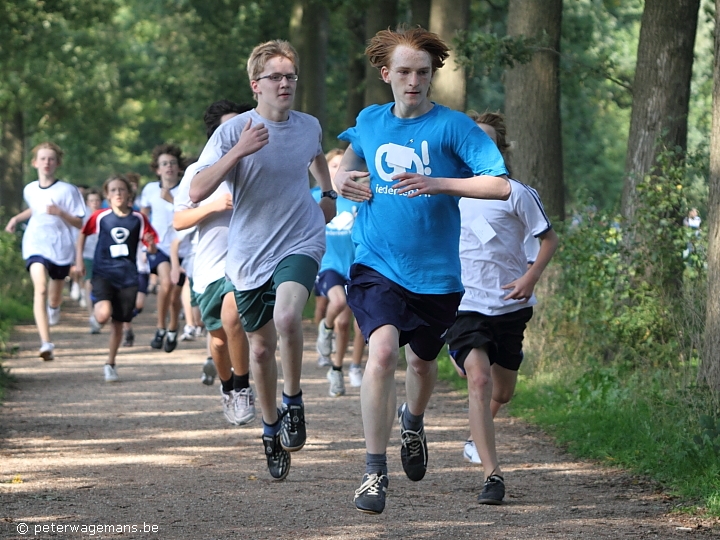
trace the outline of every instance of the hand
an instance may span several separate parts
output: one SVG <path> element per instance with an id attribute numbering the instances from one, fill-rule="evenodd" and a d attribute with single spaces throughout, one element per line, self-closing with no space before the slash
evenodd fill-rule
<path id="1" fill-rule="evenodd" d="M 76 261 L 75 268 L 74 266 L 75 271 L 75 275 L 77 279 L 79 279 L 83 278 L 86 272 L 86 271 L 83 259 L 79 261 Z"/>
<path id="2" fill-rule="evenodd" d="M 322 197 L 318 204 L 323 212 L 326 224 L 330 222 L 336 215 L 336 202 L 328 197 Z"/>
<path id="3" fill-rule="evenodd" d="M 370 172 L 354 171 L 347 171 L 340 168 L 333 179 L 336 190 L 341 196 L 355 202 L 362 202 L 372 199 L 372 194 L 369 185 Z"/>
<path id="4" fill-rule="evenodd" d="M 172 266 L 171 271 L 171 282 L 175 285 L 177 285 L 179 281 L 180 277 L 181 269 L 179 266 Z"/>
<path id="5" fill-rule="evenodd" d="M 50 204 L 52 205 L 48 205 L 46 210 L 48 214 L 54 215 L 57 216 L 62 216 L 63 212 L 61 208 L 54 204 Z"/>
<path id="6" fill-rule="evenodd" d="M 464 370 L 458 366 L 455 360 L 452 356 L 453 355 L 449 355 L 450 358 L 453 366 L 460 377 L 467 380 L 467 376 Z"/>
<path id="7" fill-rule="evenodd" d="M 502 299 L 504 300 L 519 300 L 519 303 L 526 303 L 531 297 L 533 293 L 536 281 L 527 273 L 520 278 L 500 287 L 504 290 L 511 290 L 511 292 Z"/>
<path id="8" fill-rule="evenodd" d="M 222 212 L 234 209 L 233 206 L 232 196 L 228 193 L 223 196 L 218 198 L 211 203 L 213 212 Z"/>
<path id="9" fill-rule="evenodd" d="M 269 143 L 269 134 L 268 130 L 262 122 L 253 127 L 251 118 L 248 121 L 243 128 L 241 135 L 235 147 L 241 151 L 243 156 L 253 154 Z"/>
<path id="10" fill-rule="evenodd" d="M 14 233 L 16 229 L 16 223 L 14 218 L 11 218 L 8 222 L 4 230 L 9 233 Z"/>
<path id="11" fill-rule="evenodd" d="M 408 198 L 416 197 L 422 195 L 433 195 L 441 193 L 442 179 L 424 176 L 416 173 L 405 172 L 392 177 L 393 180 L 398 180 L 398 182 L 392 186 L 399 195 L 413 191 L 408 194 Z"/>

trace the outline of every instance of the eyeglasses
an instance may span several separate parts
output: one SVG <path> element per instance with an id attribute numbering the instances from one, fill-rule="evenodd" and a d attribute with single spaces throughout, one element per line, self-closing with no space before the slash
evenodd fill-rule
<path id="1" fill-rule="evenodd" d="M 272 74 L 256 78 L 256 82 L 262 79 L 268 79 L 273 82 L 280 82 L 284 78 L 286 78 L 288 82 L 296 82 L 298 79 L 298 75 L 293 73 L 288 74 L 276 73 L 272 73 Z"/>
<path id="2" fill-rule="evenodd" d="M 177 166 L 179 161 L 173 160 L 169 161 L 163 161 L 159 162 L 159 166 L 161 167 L 170 166 Z"/>

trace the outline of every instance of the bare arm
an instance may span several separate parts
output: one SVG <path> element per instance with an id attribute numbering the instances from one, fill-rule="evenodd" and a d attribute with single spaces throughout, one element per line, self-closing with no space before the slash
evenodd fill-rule
<path id="1" fill-rule="evenodd" d="M 175 212 L 173 218 L 173 227 L 178 231 L 188 229 L 196 225 L 212 214 L 218 212 L 229 211 L 233 209 L 232 201 L 232 197 L 229 193 L 208 204 Z"/>
<path id="2" fill-rule="evenodd" d="M 268 129 L 261 123 L 252 127 L 252 121 L 248 120 L 244 127 L 237 143 L 213 165 L 198 172 L 192 180 L 189 192 L 190 198 L 194 203 L 198 203 L 210 196 L 218 187 L 228 174 L 238 163 L 242 158 L 259 150 L 267 144 L 269 140 Z"/>
<path id="3" fill-rule="evenodd" d="M 327 162 L 323 154 L 319 154 L 313 161 L 310 166 L 310 171 L 314 176 L 323 192 L 332 190 L 333 187 L 328 168 Z M 323 212 L 326 224 L 330 222 L 336 214 L 336 201 L 327 197 L 322 197 L 318 203 Z"/>
<path id="4" fill-rule="evenodd" d="M 335 175 L 333 182 L 338 193 L 349 200 L 356 202 L 362 202 L 368 200 L 372 197 L 372 193 L 368 185 L 369 177 L 364 160 L 355 153 L 350 145 L 344 154 L 339 168 Z"/>
<path id="5" fill-rule="evenodd" d="M 424 176 L 419 174 L 406 172 L 394 176 L 393 179 L 400 181 L 392 186 L 400 194 L 414 191 L 407 197 L 414 197 L 426 194 L 443 194 L 462 197 L 480 199 L 490 199 L 507 200 L 511 193 L 510 183 L 505 175 L 499 177 L 486 175 L 482 175 L 464 179 L 458 178 L 436 178 Z"/>
<path id="6" fill-rule="evenodd" d="M 28 208 L 9 219 L 4 231 L 12 233 L 15 232 L 16 226 L 20 223 L 28 220 L 32 215 L 32 209 Z"/>
<path id="7" fill-rule="evenodd" d="M 552 228 L 540 236 L 541 244 L 537 258 L 522 277 L 502 287 L 504 289 L 511 289 L 510 293 L 503 300 L 516 299 L 526 303 L 533 294 L 534 288 L 558 247 L 559 240 L 557 235 Z"/>
<path id="8" fill-rule="evenodd" d="M 52 205 L 48 205 L 47 210 L 48 214 L 55 215 L 62 219 L 71 226 L 79 229 L 82 228 L 83 222 L 83 218 L 78 216 L 74 216 L 65 211 L 57 205 L 53 204 Z"/>
<path id="9" fill-rule="evenodd" d="M 176 238 L 172 240 L 170 248 L 171 276 L 171 282 L 174 284 L 178 284 L 181 271 L 179 256 L 179 248 L 180 240 Z"/>
<path id="10" fill-rule="evenodd" d="M 85 275 L 85 268 L 83 254 L 86 238 L 84 233 L 80 232 L 77 239 L 76 244 L 76 254 L 75 269 L 76 275 L 81 277 Z"/>

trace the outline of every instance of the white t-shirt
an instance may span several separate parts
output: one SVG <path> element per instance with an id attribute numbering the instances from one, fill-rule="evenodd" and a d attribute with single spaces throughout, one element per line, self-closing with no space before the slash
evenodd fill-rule
<path id="1" fill-rule="evenodd" d="M 85 216 L 85 205 L 82 197 L 76 186 L 57 179 L 50 187 L 41 188 L 37 180 L 25 186 L 23 193 L 24 200 L 33 213 L 23 236 L 22 247 L 22 257 L 26 260 L 32 256 L 40 256 L 59 266 L 63 266 L 73 264 L 75 260 L 75 243 L 78 229 L 70 225 L 59 216 L 48 214 L 47 209 L 48 205 L 56 205 L 69 214 L 81 218 Z"/>
<path id="2" fill-rule="evenodd" d="M 216 212 L 208 216 L 197 225 L 198 238 L 192 272 L 193 282 L 193 290 L 199 294 L 204 293 L 208 285 L 225 277 L 225 263 L 228 251 L 228 233 L 232 210 L 220 213 Z M 174 198 L 176 211 L 180 211 L 200 207 L 210 203 L 221 197 L 231 194 L 228 184 L 224 181 L 214 193 L 200 203 L 193 203 L 189 196 L 190 184 L 197 171 L 197 163 L 193 163 L 187 169 L 180 183 L 179 188 Z"/>
<path id="3" fill-rule="evenodd" d="M 525 239 L 528 231 L 536 238 L 552 228 L 536 190 L 515 180 L 510 180 L 512 191 L 508 201 L 462 198 L 459 204 L 461 215 L 460 255 L 462 271 L 462 280 L 465 292 L 459 307 L 459 311 L 472 311 L 492 316 L 513 312 L 536 304 L 535 295 L 526 304 L 516 300 L 502 300 L 510 291 L 501 287 L 521 277 L 527 270 L 528 259 L 525 249 Z"/>
<path id="4" fill-rule="evenodd" d="M 304 255 L 312 258 L 319 266 L 325 250 L 325 222 L 322 211 L 310 193 L 308 168 L 316 157 L 322 154 L 322 133 L 318 120 L 312 116 L 292 110 L 286 122 L 276 122 L 263 118 L 253 109 L 222 124 L 211 137 L 198 159 L 198 171 L 213 165 L 238 143 L 243 128 L 250 119 L 254 126 L 262 122 L 269 130 L 269 143 L 256 152 L 241 159 L 226 177 L 233 192 L 233 211 L 230 223 L 226 275 L 238 291 L 253 290 L 265 284 L 271 277 L 279 263 L 289 255 Z"/>
<path id="5" fill-rule="evenodd" d="M 83 259 L 93 259 L 94 257 L 96 246 L 98 242 L 98 237 L 97 233 L 95 233 L 86 237 L 83 252 Z M 87 223 L 91 216 L 93 212 L 86 206 L 85 206 L 86 214 L 83 220 L 83 226 Z"/>
<path id="6" fill-rule="evenodd" d="M 169 256 L 169 251 L 171 239 L 167 233 L 172 226 L 174 209 L 173 205 L 161 197 L 161 189 L 160 182 L 151 182 L 144 187 L 139 203 L 140 208 L 151 208 L 150 219 L 151 224 L 160 237 L 157 248 Z M 176 186 L 169 191 L 174 197 L 177 192 L 178 186 Z"/>

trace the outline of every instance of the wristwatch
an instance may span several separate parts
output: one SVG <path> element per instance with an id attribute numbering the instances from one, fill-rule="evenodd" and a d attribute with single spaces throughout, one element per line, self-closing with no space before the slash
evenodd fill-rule
<path id="1" fill-rule="evenodd" d="M 332 190 L 322 192 L 321 194 L 321 198 L 329 197 L 332 201 L 337 199 L 338 195 L 336 191 L 331 189 Z"/>

